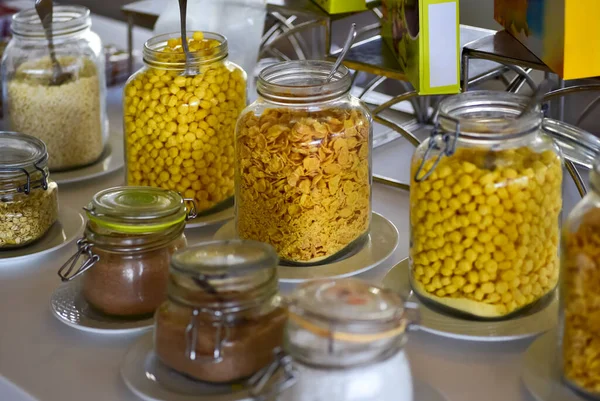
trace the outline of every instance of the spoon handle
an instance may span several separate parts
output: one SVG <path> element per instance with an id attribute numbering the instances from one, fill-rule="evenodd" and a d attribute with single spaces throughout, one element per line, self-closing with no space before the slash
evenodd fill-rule
<path id="1" fill-rule="evenodd" d="M 42 23 L 47 41 L 48 43 L 48 47 L 53 67 L 55 70 L 54 74 L 56 75 L 60 74 L 60 67 L 57 60 L 54 47 L 53 40 L 52 24 L 53 22 L 53 5 L 52 0 L 36 0 L 35 8 Z"/>
<path id="2" fill-rule="evenodd" d="M 187 30 L 186 26 L 187 12 L 187 0 L 179 0 L 180 17 L 181 33 L 182 45 L 186 58 L 186 67 L 189 59 L 189 49 L 187 39 Z"/>
<path id="3" fill-rule="evenodd" d="M 535 91 L 532 95 L 529 102 L 523 110 L 519 117 L 525 116 L 535 109 L 535 107 L 541 104 L 545 95 L 552 89 L 554 85 L 552 81 L 548 79 L 544 79 L 538 86 Z"/>
<path id="4" fill-rule="evenodd" d="M 347 52 L 348 52 L 354 41 L 357 35 L 356 27 L 356 23 L 352 23 L 351 27 L 343 47 L 336 60 L 331 71 L 327 77 L 325 82 L 329 82 L 332 79 L 336 72 L 339 67 L 343 61 Z"/>

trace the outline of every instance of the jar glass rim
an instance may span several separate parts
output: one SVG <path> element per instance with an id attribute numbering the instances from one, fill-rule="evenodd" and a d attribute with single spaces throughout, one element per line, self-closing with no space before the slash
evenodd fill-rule
<path id="1" fill-rule="evenodd" d="M 145 42 L 143 50 L 143 59 L 146 64 L 154 68 L 167 69 L 185 69 L 186 63 L 186 58 L 184 53 L 173 53 L 163 51 L 167 46 L 168 39 L 177 39 L 181 37 L 181 32 L 173 32 L 154 36 Z M 210 64 L 225 59 L 228 55 L 228 42 L 226 37 L 218 33 L 206 31 L 202 31 L 205 40 L 215 40 L 220 44 L 213 48 L 205 50 L 200 50 L 190 53 L 192 57 L 190 64 L 196 66 L 206 64 Z M 187 38 L 192 38 L 195 31 L 186 31 Z M 171 59 L 165 60 L 167 54 Z"/>
<path id="2" fill-rule="evenodd" d="M 53 8 L 53 21 L 52 25 L 53 31 L 53 36 L 57 37 L 77 32 L 91 27 L 92 24 L 90 15 L 90 11 L 87 7 L 76 5 L 55 5 Z M 14 35 L 33 38 L 45 39 L 45 31 L 41 21 L 35 9 L 31 8 L 19 12 L 12 16 L 11 30 Z"/>
<path id="3" fill-rule="evenodd" d="M 521 118 L 517 118 L 527 106 L 531 97 L 512 93 L 492 91 L 473 91 L 450 96 L 440 102 L 436 122 L 444 131 L 453 132 L 458 131 L 461 138 L 476 140 L 497 140 L 514 138 L 526 135 L 539 129 L 542 123 L 543 117 L 540 106 L 536 106 L 534 110 Z"/>
<path id="4" fill-rule="evenodd" d="M 3 183 L 2 187 L 2 191 L 12 190 L 23 187 L 23 181 L 29 181 L 30 188 L 43 187 L 42 183 L 47 181 L 49 175 L 47 170 L 48 154 L 46 146 L 44 142 L 37 138 L 29 135 L 10 131 L 0 131 L 0 179 Z"/>
<path id="5" fill-rule="evenodd" d="M 333 67 L 333 62 L 318 60 L 302 60 L 300 61 L 288 61 L 274 64 L 265 68 L 259 73 L 257 85 L 257 92 L 264 98 L 271 101 L 281 103 L 304 103 L 325 101 L 335 99 L 350 92 L 352 79 L 349 69 L 341 64 L 330 81 L 325 81 Z"/>

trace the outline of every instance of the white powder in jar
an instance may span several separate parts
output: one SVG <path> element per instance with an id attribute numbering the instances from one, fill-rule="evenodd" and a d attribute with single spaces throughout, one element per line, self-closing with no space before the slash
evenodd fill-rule
<path id="1" fill-rule="evenodd" d="M 8 82 L 7 112 L 10 129 L 37 137 L 46 144 L 49 155 L 49 169 L 54 171 L 73 168 L 89 164 L 97 160 L 103 151 L 103 111 L 100 82 L 95 64 L 90 60 L 78 60 L 83 64 L 78 72 L 78 78 L 58 86 L 49 85 L 47 77 L 43 80 L 33 77 L 28 71 L 40 70 L 51 71 L 48 58 L 27 63 L 20 66 L 13 79 Z M 70 62 L 68 58 L 60 58 L 60 62 L 63 67 Z"/>

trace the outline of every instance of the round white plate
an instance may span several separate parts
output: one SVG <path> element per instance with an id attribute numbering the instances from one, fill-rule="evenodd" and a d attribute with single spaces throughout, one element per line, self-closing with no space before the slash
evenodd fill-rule
<path id="1" fill-rule="evenodd" d="M 566 385 L 562 381 L 559 362 L 560 358 L 558 346 L 557 330 L 554 330 L 545 334 L 534 341 L 525 353 L 522 375 L 522 380 L 525 386 L 537 401 L 584 401 L 587 399 L 573 391 Z"/>
<path id="2" fill-rule="evenodd" d="M 394 224 L 380 214 L 373 213 L 369 235 L 363 245 L 354 252 L 342 259 L 318 266 L 296 266 L 278 265 L 278 271 L 279 281 L 285 283 L 297 283 L 317 279 L 350 277 L 372 269 L 388 258 L 395 250 L 399 241 L 399 234 Z M 232 239 L 236 237 L 234 222 L 232 221 L 222 226 L 213 237 L 218 240 Z"/>
<path id="3" fill-rule="evenodd" d="M 60 206 L 59 210 L 58 219 L 43 237 L 29 245 L 19 248 L 4 250 L 0 251 L 0 265 L 18 262 L 29 258 L 38 257 L 70 244 L 73 241 L 81 234 L 84 226 L 84 219 L 81 213 L 77 210 Z"/>
<path id="4" fill-rule="evenodd" d="M 111 334 L 124 334 L 145 331 L 152 328 L 154 322 L 153 317 L 141 320 L 130 320 L 113 318 L 94 311 L 81 295 L 79 278 L 75 280 L 61 284 L 54 292 L 51 297 L 50 304 L 51 311 L 56 318 L 63 323 L 79 330 L 96 333 Z"/>
<path id="5" fill-rule="evenodd" d="M 147 401 L 197 401 L 205 399 L 212 401 L 232 401 L 251 400 L 247 390 L 238 384 L 239 388 L 233 390 L 231 385 L 213 385 L 192 380 L 170 369 L 160 362 L 153 351 L 153 339 L 151 333 L 140 338 L 128 351 L 121 365 L 121 376 L 128 388 L 138 397 Z M 413 380 L 414 401 L 448 401 L 443 395 L 428 384 L 418 379 Z"/>
<path id="6" fill-rule="evenodd" d="M 558 290 L 554 294 L 552 299 L 531 310 L 525 316 L 502 321 L 476 321 L 450 316 L 431 309 L 420 301 L 416 295 L 412 292 L 409 280 L 409 259 L 404 259 L 391 269 L 383 279 L 383 285 L 408 297 L 409 300 L 419 305 L 420 317 L 419 329 L 435 334 L 446 337 L 464 340 L 494 342 L 516 340 L 535 336 L 543 333 L 556 326 L 558 317 Z"/>
<path id="7" fill-rule="evenodd" d="M 121 134 L 111 133 L 108 139 L 107 144 L 103 152 L 98 161 L 93 164 L 72 170 L 60 172 L 50 172 L 50 178 L 60 185 L 79 182 L 109 174 L 118 170 L 124 166 L 124 161 L 123 138 Z"/>
<path id="8" fill-rule="evenodd" d="M 218 212 L 206 215 L 200 216 L 188 221 L 186 224 L 186 229 L 190 229 L 199 228 L 222 223 L 228 220 L 233 219 L 235 210 L 233 206 Z"/>

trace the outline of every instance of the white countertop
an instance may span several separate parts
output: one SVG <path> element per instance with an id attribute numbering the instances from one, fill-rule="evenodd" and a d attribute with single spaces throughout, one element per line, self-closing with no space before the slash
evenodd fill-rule
<path id="1" fill-rule="evenodd" d="M 137 340 L 138 335 L 98 335 L 80 332 L 61 323 L 53 317 L 49 309 L 50 294 L 61 283 L 56 273 L 59 267 L 75 250 L 74 243 L 43 258 L 8 266 L 0 264 L 0 400 L 8 401 L 10 388 L 2 385 L 2 376 L 40 401 L 132 401 L 138 399 L 126 388 L 119 375 L 119 366 L 129 346 Z M 414 375 L 441 391 L 449 401 L 530 401 L 534 400 L 520 382 L 521 360 L 531 340 L 497 343 L 482 343 L 452 340 L 421 332 L 413 332 L 410 336 L 407 348 Z M 378 281 L 394 264 L 408 256 L 408 193 L 376 184 L 374 188 L 374 210 L 384 215 L 394 223 L 400 232 L 400 245 L 389 259 L 376 268 L 361 275 L 366 279 Z M 403 140 L 397 140 L 374 152 L 374 171 L 398 179 L 407 180 L 412 147 Z M 60 203 L 63 207 L 82 208 L 99 189 L 123 184 L 123 171 L 82 183 L 60 186 Z M 122 43 L 125 39 L 125 25 L 102 18 L 94 18 L 94 28 L 107 42 Z M 190 243 L 211 238 L 217 228 L 186 231 Z M 116 105 L 113 109 L 111 123 L 118 134 L 121 124 Z M 147 32 L 136 30 L 136 42 L 142 42 Z M 112 89 L 112 96 L 118 96 L 118 89 Z"/>

